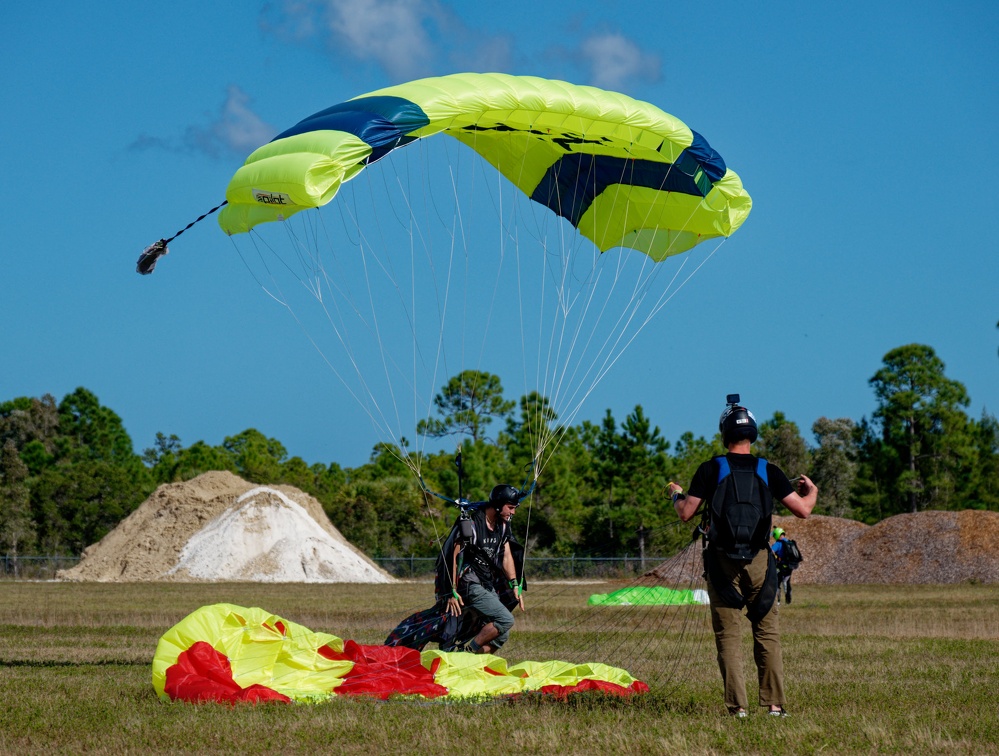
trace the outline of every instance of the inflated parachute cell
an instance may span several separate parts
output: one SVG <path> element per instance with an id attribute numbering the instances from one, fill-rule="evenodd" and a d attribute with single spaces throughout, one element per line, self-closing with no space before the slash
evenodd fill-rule
<path id="1" fill-rule="evenodd" d="M 301 121 L 252 153 L 230 181 L 219 223 L 228 234 L 244 233 L 260 223 L 286 219 L 300 210 L 322 206 L 334 197 L 342 183 L 356 177 L 366 166 L 413 141 L 443 132 L 472 148 L 529 197 L 565 218 L 602 251 L 620 246 L 638 249 L 657 261 L 685 251 L 708 239 L 731 236 L 747 218 L 753 204 L 739 178 L 702 136 L 659 108 L 619 93 L 534 77 L 467 73 L 424 79 L 379 90 L 331 107 Z"/>
<path id="2" fill-rule="evenodd" d="M 152 685 L 160 699 L 194 702 L 318 702 L 336 695 L 366 695 L 384 699 L 394 695 L 418 696 L 426 699 L 513 695 L 533 691 L 555 696 L 593 689 L 620 695 L 648 692 L 648 686 L 620 669 L 601 664 L 526 661 L 509 667 L 504 659 L 496 656 L 429 650 L 421 652 L 403 647 L 363 645 L 325 633 L 317 633 L 261 609 L 219 604 L 200 608 L 162 635 L 153 658 Z"/>

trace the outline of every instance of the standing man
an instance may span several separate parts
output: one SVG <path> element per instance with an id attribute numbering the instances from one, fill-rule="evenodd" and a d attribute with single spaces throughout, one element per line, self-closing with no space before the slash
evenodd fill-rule
<path id="1" fill-rule="evenodd" d="M 465 646 L 464 650 L 474 653 L 493 653 L 504 644 L 514 623 L 513 615 L 501 600 L 498 594 L 501 587 L 510 586 L 518 605 L 523 612 L 524 604 L 513 546 L 518 546 L 512 535 L 510 522 L 520 502 L 521 494 L 516 487 L 509 485 L 497 485 L 493 489 L 486 504 L 470 513 L 471 528 L 467 535 L 462 534 L 461 520 L 456 525 L 451 538 L 445 546 L 445 553 L 449 558 L 448 568 L 438 579 L 444 578 L 444 590 L 448 593 L 447 612 L 458 618 L 466 606 L 476 610 L 487 622 Z M 522 561 L 523 549 L 517 548 L 518 555 Z"/>
<path id="2" fill-rule="evenodd" d="M 677 483 L 670 483 L 671 498 L 679 518 L 687 523 L 704 503 L 702 530 L 706 534 L 703 554 L 719 668 L 723 679 L 725 703 L 731 716 L 746 717 L 748 705 L 741 653 L 742 609 L 746 607 L 754 638 L 754 656 L 759 678 L 759 702 L 773 716 L 785 716 L 785 700 L 776 598 L 777 582 L 775 559 L 769 546 L 774 500 L 779 501 L 798 518 L 807 518 L 816 504 L 817 488 L 807 476 L 801 476 L 797 493 L 783 471 L 775 465 L 751 455 L 751 445 L 759 437 L 755 417 L 740 402 L 739 394 L 732 394 L 718 424 L 728 454 L 701 463 L 686 494 Z"/>

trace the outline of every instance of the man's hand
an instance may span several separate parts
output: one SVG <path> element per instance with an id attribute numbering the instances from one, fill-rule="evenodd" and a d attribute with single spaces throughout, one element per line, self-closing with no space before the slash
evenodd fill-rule
<path id="1" fill-rule="evenodd" d="M 800 496 L 806 497 L 812 489 L 817 492 L 817 487 L 811 479 L 804 475 L 801 475 L 798 480 L 797 491 Z"/>
<path id="2" fill-rule="evenodd" d="M 462 614 L 463 602 L 456 590 L 448 600 L 447 605 L 447 613 L 458 618 Z"/>
<path id="3" fill-rule="evenodd" d="M 521 587 L 518 584 L 514 589 L 516 598 L 517 597 L 521 611 L 526 611 L 524 601 L 523 595 Z"/>

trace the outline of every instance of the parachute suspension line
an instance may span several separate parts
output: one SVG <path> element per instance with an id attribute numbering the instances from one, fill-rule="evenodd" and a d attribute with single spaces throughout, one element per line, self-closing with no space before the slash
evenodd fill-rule
<path id="1" fill-rule="evenodd" d="M 396 428 L 401 428 L 401 419 L 394 384 L 389 366 L 389 359 L 383 338 L 378 308 L 372 286 L 371 271 L 369 265 L 369 257 L 377 264 L 398 294 L 399 290 L 394 273 L 391 268 L 391 260 L 383 263 L 376 251 L 377 247 L 370 242 L 365 243 L 366 238 L 359 227 L 359 233 L 362 240 L 361 260 L 367 292 L 368 305 L 375 337 L 379 352 L 379 357 L 392 408 Z M 376 229 L 380 237 L 384 240 L 382 225 L 377 222 Z M 371 182 L 366 183 L 372 202 L 374 201 Z M 356 204 L 357 193 L 352 193 L 352 198 Z M 355 204 L 355 217 L 359 214 Z M 398 439 L 397 435 L 392 432 L 391 436 Z"/>
<path id="2" fill-rule="evenodd" d="M 350 331 L 337 304 L 339 326 L 324 302 L 320 302 L 322 309 L 353 369 L 353 372 L 366 396 L 366 400 L 359 402 L 371 419 L 374 427 L 381 430 L 379 435 L 393 437 L 388 419 L 375 392 L 365 376 L 350 338 Z M 356 244 L 359 253 L 358 257 L 363 268 L 368 300 L 371 311 L 370 322 L 361 317 L 361 321 L 373 338 L 378 347 L 384 371 L 389 375 L 385 361 L 385 351 L 373 302 L 368 257 L 373 246 L 368 242 L 358 220 L 357 195 L 352 186 L 349 191 L 350 201 L 345 198 L 341 205 L 345 218 L 350 216 L 357 231 Z M 346 297 L 346 302 L 354 312 L 361 315 L 352 293 L 347 290 L 339 289 Z M 357 394 L 339 372 L 334 372 L 356 400 Z M 390 390 L 389 396 L 397 418 L 398 411 L 394 395 Z M 330 276 L 326 275 L 326 280 L 330 281 Z"/>
<path id="3" fill-rule="evenodd" d="M 433 207 L 441 226 L 450 237 L 447 270 L 443 292 L 441 292 L 439 276 L 434 259 L 432 234 L 421 234 L 422 245 L 430 273 L 438 324 L 437 333 L 437 342 L 433 367 L 429 375 L 428 397 L 433 395 L 443 363 L 443 368 L 446 373 L 448 361 L 445 346 L 446 324 L 450 305 L 451 279 L 454 263 L 455 241 L 455 221 L 453 212 L 450 221 L 443 218 L 436 204 L 436 196 L 426 190 L 423 194 L 424 206 L 424 215 L 429 219 L 429 203 L 433 203 Z M 428 175 L 430 162 L 424 157 L 420 163 L 423 181 L 423 186 L 431 186 Z M 411 223 L 415 223 L 415 228 L 420 232 L 420 226 L 416 219 L 416 214 L 409 196 L 405 194 L 404 199 L 410 214 Z M 428 401 L 426 419 L 430 420 L 432 402 Z M 415 329 L 413 334 L 414 342 L 419 342 Z M 417 291 L 414 279 L 414 293 Z"/>
<path id="4" fill-rule="evenodd" d="M 593 361 L 579 360 L 575 361 L 575 367 L 570 378 L 570 384 L 579 387 L 572 392 L 573 397 L 577 396 L 580 389 L 585 385 L 587 376 L 592 374 L 592 368 L 598 364 L 599 359 Z M 597 351 L 597 355 L 606 354 L 614 332 L 620 330 L 622 333 L 630 321 L 630 317 L 624 318 L 624 311 L 618 317 L 611 331 Z M 623 254 L 617 254 L 615 258 L 611 287 L 611 294 L 617 288 L 623 266 L 625 262 Z M 603 271 L 601 270 L 590 289 L 590 296 L 587 301 L 583 315 L 579 321 L 580 325 L 585 321 Z M 603 374 L 598 371 L 589 388 L 583 391 L 583 397 L 577 406 L 581 406 L 585 399 L 600 380 Z M 602 321 L 611 300 L 609 295 L 603 301 L 596 318 L 597 323 Z M 582 346 L 582 354 L 589 353 L 595 332 L 591 330 Z M 569 355 L 566 359 L 566 364 L 570 363 L 572 353 L 576 350 L 579 331 L 578 329 L 569 345 L 570 349 Z M 635 293 L 634 288 L 627 306 L 636 308 L 641 305 L 635 301 Z M 648 256 L 643 256 L 640 274 L 648 264 Z M 622 167 L 621 184 L 625 183 L 626 164 Z M 580 378 L 577 372 L 583 367 L 585 362 L 587 368 Z M 602 254 L 594 247 L 596 259 Z M 609 191 L 621 192 L 619 189 L 613 188 Z M 598 269 L 595 263 L 594 270 Z"/>
<path id="5" fill-rule="evenodd" d="M 676 274 L 669 287 L 665 289 L 658 300 L 641 323 L 631 334 L 624 343 L 620 345 L 620 340 L 626 335 L 623 328 L 614 347 L 616 353 L 611 352 L 594 380 L 593 387 L 604 377 L 646 326 L 654 317 L 700 269 L 715 253 L 720 246 L 724 243 L 725 239 L 721 239 L 715 247 L 674 290 L 671 285 L 676 279 Z M 681 264 L 681 268 L 687 264 L 687 258 Z"/>
<path id="6" fill-rule="evenodd" d="M 641 304 L 641 298 L 636 296 L 639 289 L 642 288 L 644 279 L 645 287 L 658 270 L 658 266 L 651 264 L 649 255 L 644 255 L 641 259 L 641 267 L 628 302 L 628 307 L 632 308 L 632 314 L 626 317 L 623 311 L 614 326 L 614 330 L 618 330 L 622 334 L 630 323 L 634 313 Z M 619 254 L 615 256 L 615 261 L 612 291 L 617 288 L 624 263 L 625 263 L 624 254 Z M 614 344 L 616 345 L 617 339 L 609 349 L 610 340 L 610 336 L 598 350 L 598 354 L 608 354 L 612 353 Z M 620 180 L 616 186 L 619 186 L 628 183 L 626 175 L 629 164 L 626 163 L 622 165 Z M 599 381 L 603 374 L 599 371 L 591 386 L 595 386 Z M 648 215 L 640 224 L 636 224 L 640 227 L 647 227 Z M 650 276 L 646 277 L 644 271 L 651 266 L 653 272 Z M 622 191 L 618 188 L 612 188 L 609 190 L 618 193 Z M 605 308 L 601 308 L 601 313 L 598 319 L 602 318 Z M 626 219 L 625 221 L 625 227 L 630 227 Z"/>
<path id="7" fill-rule="evenodd" d="M 410 331 L 412 347 L 411 375 L 408 382 L 413 395 L 413 429 L 418 425 L 417 415 L 419 388 L 418 374 L 419 366 L 425 362 L 417 335 L 419 331 L 419 314 L 417 304 L 416 275 L 417 239 L 425 249 L 429 242 L 423 234 L 409 199 L 412 193 L 412 173 L 408 168 L 402 176 L 395 161 L 389 159 L 386 164 L 391 165 L 395 176 L 395 186 L 405 206 L 405 214 L 399 214 L 394 202 L 380 203 L 372 196 L 372 207 L 388 204 L 396 220 L 406 237 L 409 250 L 409 282 L 408 291 L 405 295 L 394 271 L 393 255 L 386 254 L 392 285 L 397 294 Z M 387 168 L 380 174 L 386 196 L 391 198 L 393 191 L 386 176 Z M 397 418 L 397 433 L 392 434 L 401 445 L 403 433 L 401 423 Z M 416 447 L 418 458 L 422 457 L 424 447 L 417 436 Z M 390 243 L 383 238 L 383 250 L 391 249 Z M 417 473 L 415 461 L 410 463 L 413 471 Z M 391 380 L 387 379 L 390 391 L 394 391 Z M 422 152 L 422 140 L 419 147 Z M 409 459 L 412 455 L 404 455 Z"/>
<path id="8" fill-rule="evenodd" d="M 230 236 L 231 243 L 251 275 L 263 291 L 287 310 L 291 315 L 303 333 L 329 368 L 340 381 L 358 404 L 369 416 L 373 423 L 377 428 L 377 422 L 368 405 L 353 389 L 326 355 L 323 349 L 317 342 L 310 331 L 299 317 L 295 310 L 283 295 L 279 296 L 271 292 L 248 264 L 242 251 Z M 273 253 L 269 246 L 255 232 L 251 232 L 250 238 L 263 267 L 269 270 L 260 247 L 265 247 Z M 339 333 L 329 314 L 324 301 L 320 300 L 334 329 Z M 341 339 L 345 350 L 350 357 L 350 347 Z M 272 275 L 272 280 L 280 294 L 280 287 Z M 357 368 L 356 363 L 351 359 L 352 364 Z M 280 260 L 280 256 L 275 255 Z"/>
<path id="9" fill-rule="evenodd" d="M 204 213 L 168 238 L 162 238 L 145 248 L 138 259 L 136 265 L 136 272 L 142 275 L 148 275 L 153 272 L 159 258 L 169 253 L 168 244 L 198 223 L 228 204 L 228 199 Z"/>
<path id="10" fill-rule="evenodd" d="M 553 658 L 580 662 L 589 658 L 602 658 L 606 663 L 623 665 L 636 677 L 652 684 L 672 684 L 671 689 L 678 687 L 690 674 L 679 674 L 680 665 L 694 662 L 693 644 L 702 641 L 708 634 L 706 608 L 689 603 L 681 606 L 646 605 L 619 606 L 611 605 L 592 605 L 578 611 L 559 626 L 536 638 L 534 643 Z M 674 589 L 693 591 L 694 585 L 700 585 L 697 546 L 688 543 L 681 551 L 649 572 L 633 580 L 626 588 L 647 588 L 666 585 Z M 546 593 L 542 605 L 553 601 L 569 589 L 565 588 L 553 593 Z M 585 626 L 586 633 L 583 638 L 569 631 Z"/>
<path id="11" fill-rule="evenodd" d="M 310 343 L 330 369 L 348 390 L 361 407 L 366 410 L 374 423 L 375 419 L 367 409 L 367 405 L 356 394 L 326 355 L 309 330 L 302 321 L 281 290 L 280 285 L 270 271 L 263 253 L 261 247 L 265 248 L 280 261 L 284 262 L 283 258 L 275 254 L 273 249 L 254 231 L 249 236 L 263 267 L 268 273 L 272 283 L 278 294 L 273 293 L 260 279 L 252 267 L 248 264 L 244 255 L 234 239 L 230 238 L 233 247 L 250 274 L 265 293 L 288 311 Z M 325 308 L 325 304 L 320 297 L 320 302 Z"/>
<path id="12" fill-rule="evenodd" d="M 651 265 L 651 273 L 637 277 L 628 306 L 620 315 L 611 334 L 597 353 L 606 355 L 595 371 L 587 370 L 584 375 L 590 375 L 592 380 L 580 398 L 579 393 L 574 393 L 573 399 L 578 398 L 579 402 L 575 406 L 575 411 L 579 409 L 592 391 L 643 329 L 666 304 L 717 250 L 724 239 L 712 251 L 679 286 L 674 287 L 680 271 L 675 273 L 671 281 L 660 293 L 658 301 L 654 303 L 642 318 L 640 323 L 627 339 L 623 341 L 650 290 L 651 284 L 659 272 L 659 265 Z M 585 363 L 591 368 L 597 367 L 598 362 L 581 360 L 576 363 L 576 371 Z M 650 265 L 647 254 L 642 261 L 643 270 Z M 688 264 L 685 257 L 680 266 L 681 271 Z M 666 252 L 667 257 L 675 239 L 671 240 Z M 589 348 L 589 338 L 583 349 L 584 354 Z M 574 383 L 576 374 L 574 370 L 570 383 Z M 617 270 L 620 274 L 621 265 L 619 257 Z M 578 385 L 582 387 L 587 382 L 583 380 Z M 692 218 L 696 207 L 688 218 Z M 573 418 L 576 412 L 571 412 Z M 613 337 L 615 331 L 617 336 Z"/>

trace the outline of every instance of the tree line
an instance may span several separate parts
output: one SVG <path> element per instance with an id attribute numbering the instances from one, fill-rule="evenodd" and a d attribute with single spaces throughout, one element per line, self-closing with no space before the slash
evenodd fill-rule
<path id="1" fill-rule="evenodd" d="M 119 416 L 82 386 L 58 401 L 49 394 L 0 402 L 0 552 L 10 555 L 76 555 L 110 531 L 161 484 L 188 480 L 210 470 L 228 470 L 255 484 L 290 484 L 318 498 L 333 523 L 349 540 L 373 557 L 433 556 L 455 517 L 455 509 L 424 490 L 411 468 L 418 467 L 428 490 L 456 497 L 459 483 L 455 451 L 417 455 L 407 445 L 376 444 L 367 463 L 348 469 L 335 462 L 310 464 L 258 430 L 249 428 L 213 446 L 200 440 L 186 447 L 177 436 L 157 433 L 153 446 L 137 454 Z M 514 523 L 534 555 L 662 555 L 690 538 L 689 528 L 680 528 L 662 490 L 670 479 L 687 486 L 699 462 L 724 451 L 718 434 L 708 439 L 686 431 L 672 444 L 639 404 L 621 422 L 607 409 L 600 421 L 562 427 L 547 399 L 533 392 L 515 402 L 505 399 L 499 375 L 466 370 L 445 384 L 433 403 L 437 415 L 414 430 L 438 438 L 461 434 L 462 490 L 469 499 L 484 498 L 497 481 L 521 485 L 530 480 L 538 435 L 557 439 L 544 454 L 537 487 Z M 811 426 L 812 442 L 805 440 L 798 425 L 779 411 L 760 424 L 760 439 L 754 450 L 792 475 L 809 474 L 822 492 L 815 512 L 873 523 L 892 515 L 929 509 L 999 509 L 999 424 L 993 414 L 968 417 L 969 396 L 963 384 L 946 376 L 944 363 L 929 346 L 914 344 L 891 350 L 870 380 L 877 406 L 870 418 L 820 418 Z"/>

